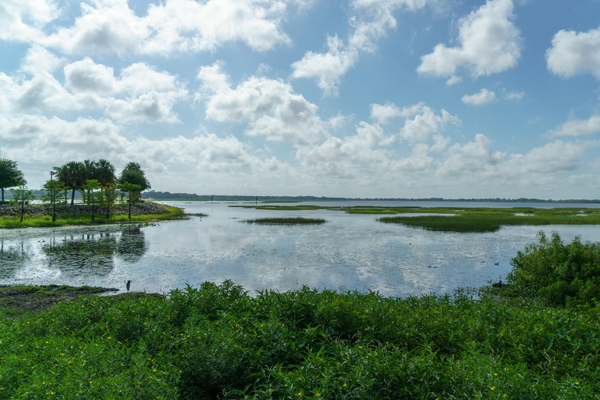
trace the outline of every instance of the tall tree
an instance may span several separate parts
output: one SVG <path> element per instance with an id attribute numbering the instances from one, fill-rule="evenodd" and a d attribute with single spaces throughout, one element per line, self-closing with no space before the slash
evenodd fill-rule
<path id="1" fill-rule="evenodd" d="M 35 199 L 35 195 L 33 195 L 32 191 L 27 188 L 24 184 L 20 184 L 16 189 L 12 189 L 13 194 L 13 198 L 12 198 L 10 203 L 20 206 L 21 210 L 21 214 L 20 223 L 23 222 L 24 216 L 27 209 L 31 201 Z"/>
<path id="2" fill-rule="evenodd" d="M 141 189 L 140 185 L 128 183 L 127 182 L 119 185 L 119 189 L 123 192 L 127 193 L 128 205 L 129 213 L 128 211 L 129 216 L 129 220 L 131 223 L 131 211 L 132 205 L 137 199 L 138 194 Z"/>
<path id="3" fill-rule="evenodd" d="M 126 165 L 123 171 L 122 171 L 118 181 L 119 184 L 123 184 L 128 183 L 140 186 L 138 194 L 141 199 L 141 191 L 151 188 L 151 184 L 146 177 L 144 172 L 141 168 L 140 164 L 135 162 L 131 162 Z"/>
<path id="4" fill-rule="evenodd" d="M 95 168 L 95 172 L 92 178 L 98 180 L 103 186 L 109 183 L 114 183 L 116 179 L 115 171 L 115 167 L 108 161 L 104 159 L 101 159 L 96 162 Z"/>
<path id="5" fill-rule="evenodd" d="M 65 164 L 58 168 L 58 180 L 62 183 L 70 188 L 72 192 L 71 202 L 71 206 L 74 206 L 74 201 L 75 191 L 81 189 L 85 185 L 86 177 L 86 168 L 84 163 L 75 161 L 72 161 Z"/>
<path id="6" fill-rule="evenodd" d="M 115 183 L 108 183 L 101 187 L 101 192 L 102 196 L 101 199 L 101 203 L 106 206 L 106 220 L 109 221 L 110 212 L 110 208 L 115 202 L 117 198 L 117 189 Z"/>
<path id="7" fill-rule="evenodd" d="M 52 206 L 52 221 L 55 222 L 56 220 L 56 204 L 61 201 L 62 193 L 65 189 L 65 185 L 58 181 L 54 180 L 49 180 L 44 184 L 42 188 L 46 193 L 45 195 L 41 196 L 41 199 L 44 203 Z"/>
<path id="8" fill-rule="evenodd" d="M 26 180 L 25 180 L 21 171 L 17 167 L 17 162 L 6 159 L 0 159 L 0 186 L 2 201 L 3 204 L 5 200 L 4 195 L 4 189 L 26 184 Z"/>
<path id="9" fill-rule="evenodd" d="M 95 219 L 95 205 L 98 201 L 99 193 L 96 191 L 102 187 L 98 181 L 99 180 L 92 179 L 86 181 L 86 185 L 84 186 L 84 190 L 87 190 L 88 196 L 87 198 L 88 202 L 92 207 L 92 223 Z"/>

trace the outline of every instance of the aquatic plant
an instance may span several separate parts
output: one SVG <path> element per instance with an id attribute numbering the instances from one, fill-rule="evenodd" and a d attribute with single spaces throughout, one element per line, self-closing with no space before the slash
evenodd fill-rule
<path id="1" fill-rule="evenodd" d="M 324 219 L 314 218 L 290 217 L 285 217 L 283 218 L 262 218 L 247 220 L 243 220 L 242 222 L 253 224 L 262 224 L 285 225 L 293 225 L 302 224 L 307 225 L 318 224 L 322 224 L 328 222 Z"/>

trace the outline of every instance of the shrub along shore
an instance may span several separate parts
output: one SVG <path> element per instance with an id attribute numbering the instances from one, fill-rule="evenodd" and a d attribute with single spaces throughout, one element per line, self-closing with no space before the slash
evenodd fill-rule
<path id="1" fill-rule="evenodd" d="M 115 296 L 83 296 L 76 301 L 66 300 L 42 312 L 17 316 L 7 311 L 0 323 L 0 398 L 27 398 L 254 399 L 357 399 L 378 398 L 401 399 L 597 399 L 600 395 L 600 310 L 598 300 L 600 254 L 598 244 L 563 243 L 557 235 L 549 239 L 540 234 L 539 243 L 530 245 L 517 258 L 508 285 L 491 285 L 482 290 L 478 300 L 464 295 L 391 298 L 374 293 L 340 292 L 307 288 L 290 292 L 264 291 L 252 296 L 230 281 L 173 291 L 165 295 L 128 294 Z M 49 293 L 48 287 L 32 291 Z M 549 296 L 551 290 L 563 297 Z"/>
<path id="2" fill-rule="evenodd" d="M 0 228 L 47 227 L 73 225 L 86 225 L 93 224 L 120 223 L 129 221 L 129 205 L 116 205 L 110 208 L 109 218 L 106 217 L 106 208 L 95 206 L 94 211 L 94 222 L 91 221 L 92 205 L 56 206 L 56 212 L 58 217 L 56 221 L 52 222 L 52 209 L 48 207 L 33 205 L 29 209 L 22 222 L 20 222 L 20 211 L 18 207 L 0 207 Z M 150 202 L 131 205 L 131 221 L 136 223 L 143 222 L 150 222 L 160 220 L 169 220 L 186 218 L 183 209 Z"/>

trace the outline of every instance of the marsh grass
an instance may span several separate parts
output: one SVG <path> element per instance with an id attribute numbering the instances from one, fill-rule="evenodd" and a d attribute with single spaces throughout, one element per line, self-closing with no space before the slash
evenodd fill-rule
<path id="1" fill-rule="evenodd" d="M 537 226 L 546 225 L 585 225 L 600 224 L 600 215 L 585 217 L 570 215 L 558 215 L 540 214 L 528 216 L 515 216 L 514 214 L 496 213 L 489 213 L 484 215 L 472 214 L 467 212 L 459 214 L 454 217 L 440 216 L 417 216 L 413 217 L 403 216 L 388 217 L 380 218 L 379 221 L 386 223 L 399 223 L 413 227 L 420 227 L 428 230 L 439 231 L 472 232 L 495 232 L 503 226 L 518 225 L 533 225 Z"/>
<path id="2" fill-rule="evenodd" d="M 227 281 L 220 285 L 205 283 L 198 288 L 171 291 L 167 296 L 130 298 L 113 301 L 111 297 L 85 296 L 77 302 L 64 301 L 44 312 L 0 321 L 0 398 L 74 398 L 133 399 L 364 399 L 379 398 L 402 399 L 596 399 L 600 389 L 600 331 L 598 311 L 549 308 L 530 298 L 495 299 L 486 295 L 477 301 L 462 295 L 389 298 L 373 293 L 321 291 L 307 287 L 291 292 L 262 291 L 251 297 L 242 288 Z"/>
<path id="3" fill-rule="evenodd" d="M 93 225 L 112 224 L 129 223 L 128 215 L 110 215 L 108 222 L 105 215 L 96 214 L 94 223 L 92 223 L 90 215 L 81 216 L 67 215 L 59 215 L 57 221 L 52 222 L 52 216 L 32 217 L 26 216 L 23 222 L 19 223 L 20 217 L 0 217 L 0 228 L 9 228 L 40 227 L 47 227 L 79 225 Z M 131 215 L 131 222 L 139 223 L 142 222 L 152 222 L 164 220 L 175 220 L 187 218 L 182 209 L 176 207 L 165 206 L 169 213 L 163 214 Z"/>
<path id="4" fill-rule="evenodd" d="M 243 220 L 242 222 L 253 224 L 262 224 L 285 225 L 308 225 L 323 224 L 327 222 L 325 219 L 312 218 L 292 217 L 287 217 L 283 218 L 262 218 L 250 220 Z"/>

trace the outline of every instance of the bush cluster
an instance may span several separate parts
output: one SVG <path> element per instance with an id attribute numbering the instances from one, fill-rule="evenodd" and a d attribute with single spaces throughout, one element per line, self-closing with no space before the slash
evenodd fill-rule
<path id="1" fill-rule="evenodd" d="M 538 235 L 538 243 L 528 244 L 523 252 L 519 252 L 513 260 L 513 269 L 508 277 L 509 282 L 513 283 L 517 289 L 534 294 L 546 300 L 549 304 L 563 306 L 596 306 L 600 300 L 600 243 L 582 243 L 579 236 L 569 244 L 565 244 L 557 232 L 553 232 L 549 239 L 542 231 Z"/>
<path id="2" fill-rule="evenodd" d="M 109 297 L 87 296 L 76 302 L 65 302 L 42 313 L 0 322 L 0 399 L 18 398 L 109 399 L 391 399 L 597 399 L 600 392 L 600 324 L 595 309 L 576 311 L 547 307 L 526 299 L 500 301 L 487 297 L 477 300 L 461 295 L 388 298 L 375 293 L 339 292 L 306 288 L 290 292 L 263 291 L 252 297 L 241 288 L 228 281 L 222 284 L 204 283 L 198 288 L 176 290 L 161 298 L 139 298 L 117 301 Z"/>

